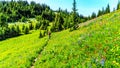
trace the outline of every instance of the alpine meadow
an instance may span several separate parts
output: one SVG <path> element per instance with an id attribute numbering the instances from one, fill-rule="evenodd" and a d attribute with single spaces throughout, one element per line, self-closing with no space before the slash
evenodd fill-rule
<path id="1" fill-rule="evenodd" d="M 99 10 L 96 11 L 99 13 L 97 13 L 93 11 L 91 15 L 85 16 L 78 11 L 80 6 L 78 6 L 79 2 L 83 2 L 80 0 L 70 0 L 72 1 L 71 6 L 72 4 L 71 11 L 67 10 L 67 7 L 64 11 L 63 7 L 59 7 L 56 10 L 52 8 L 47 4 L 47 0 L 41 0 L 39 1 L 45 1 L 45 3 L 39 3 L 38 1 L 34 0 L 0 0 L 0 68 L 120 68 L 120 1 L 118 0 L 116 6 L 113 11 L 112 9 L 111 11 L 111 5 L 108 3 L 106 6 Z M 55 4 L 54 0 L 48 0 L 49 1 L 53 1 Z M 64 3 L 64 0 L 60 0 L 63 1 Z M 84 10 L 83 8 L 81 11 Z M 57 7 L 57 2 L 56 5 Z"/>

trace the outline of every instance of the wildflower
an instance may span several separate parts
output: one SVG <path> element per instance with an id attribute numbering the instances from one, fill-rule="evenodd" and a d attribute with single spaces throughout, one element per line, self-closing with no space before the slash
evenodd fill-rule
<path id="1" fill-rule="evenodd" d="M 105 63 L 105 59 L 103 57 L 102 60 L 100 62 L 101 66 L 103 67 Z"/>

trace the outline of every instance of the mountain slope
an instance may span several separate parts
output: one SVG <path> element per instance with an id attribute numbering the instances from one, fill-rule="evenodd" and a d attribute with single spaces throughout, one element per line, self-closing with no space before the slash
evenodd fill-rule
<path id="1" fill-rule="evenodd" d="M 116 68 L 120 67 L 120 18 L 120 11 L 116 11 L 116 12 L 111 13 L 100 17 L 96 19 L 89 22 L 83 23 L 78 30 L 71 32 L 70 32 L 67 30 L 53 34 L 52 35 L 51 39 L 50 39 L 49 43 L 39 58 L 39 59 L 36 63 L 36 68 L 49 67 L 47 68 L 52 67 L 59 68 L 63 67 L 67 68 L 71 67 L 76 68 L 74 67 L 81 68 L 87 68 L 91 67 L 95 68 L 104 66 L 105 68 L 109 68 L 113 67 Z"/>
<path id="2" fill-rule="evenodd" d="M 70 30 L 65 30 L 60 32 L 52 33 L 51 38 L 48 43 L 46 40 L 47 40 L 47 36 L 41 39 L 38 38 L 39 32 L 40 31 L 35 31 L 34 33 L 13 38 L 3 41 L 0 42 L 0 68 L 21 68 L 19 67 L 25 68 L 30 67 L 34 61 L 35 58 L 38 58 L 34 65 L 35 68 L 51 68 L 49 67 L 58 68 L 64 67 L 67 68 L 72 68 L 70 67 L 76 68 L 74 67 L 81 68 L 87 68 L 91 67 L 95 68 L 104 66 L 106 68 L 111 68 L 111 67 L 115 68 L 119 68 L 120 66 L 120 19 L 119 21 L 120 15 L 120 11 L 116 11 L 116 12 L 111 13 L 100 17 L 82 24 L 79 29 L 71 32 L 68 31 Z M 43 46 L 46 44 L 47 42 L 47 44 L 45 47 Z M 42 49 L 43 47 L 45 48 L 43 49 Z M 40 56 L 37 55 L 41 54 L 40 55 Z"/>

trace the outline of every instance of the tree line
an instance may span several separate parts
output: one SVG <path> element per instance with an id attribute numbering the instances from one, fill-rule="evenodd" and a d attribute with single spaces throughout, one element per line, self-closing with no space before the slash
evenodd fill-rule
<path id="1" fill-rule="evenodd" d="M 82 15 L 80 15 L 77 11 L 76 4 L 76 0 L 73 0 L 73 5 L 72 12 L 68 12 L 66 8 L 66 10 L 62 10 L 60 7 L 58 10 L 54 11 L 47 5 L 45 4 L 35 3 L 37 2 L 32 1 L 29 3 L 26 1 L 19 0 L 15 1 L 11 0 L 12 1 L 0 1 L 0 39 L 2 40 L 7 38 L 21 35 L 21 32 L 25 34 L 28 34 L 30 30 L 39 29 L 40 31 L 40 36 L 48 35 L 47 34 L 48 31 L 55 32 L 70 28 L 70 31 L 77 29 L 79 23 L 84 22 L 91 19 L 98 17 L 105 14 L 110 13 L 110 8 L 109 3 L 105 9 L 103 8 L 101 8 L 103 9 L 98 11 L 98 14 L 97 14 L 93 12 L 91 16 L 86 17 Z M 8 27 L 8 23 L 14 23 L 19 21 L 24 22 L 28 21 L 29 22 L 29 26 L 22 26 L 22 30 L 20 30 L 19 26 L 15 25 L 11 27 Z M 28 20 L 30 19 L 28 18 L 35 18 L 37 21 L 37 23 L 35 23 L 35 28 L 32 22 Z M 117 10 L 120 9 L 120 1 L 117 6 Z M 42 34 L 41 33 L 42 31 L 40 30 L 44 30 Z M 50 26 L 52 28 L 47 28 Z M 53 25 L 50 25 L 51 24 Z"/>

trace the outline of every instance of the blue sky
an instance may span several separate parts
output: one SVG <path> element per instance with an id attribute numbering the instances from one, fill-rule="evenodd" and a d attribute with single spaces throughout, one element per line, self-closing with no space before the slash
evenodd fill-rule
<path id="1" fill-rule="evenodd" d="M 110 6 L 111 10 L 113 10 L 113 8 L 116 8 L 118 1 L 119 0 L 76 0 L 77 4 L 77 7 L 78 11 L 76 11 L 80 14 L 83 14 L 85 16 L 91 15 L 93 13 L 91 12 L 96 12 L 97 13 L 99 9 L 102 9 L 102 7 L 106 7 L 108 3 Z M 59 7 L 63 9 L 63 10 L 68 9 L 66 10 L 71 11 L 72 10 L 72 6 L 73 0 L 28 0 L 30 3 L 30 1 L 34 1 L 38 3 L 44 3 L 50 6 L 53 10 L 57 10 Z"/>

